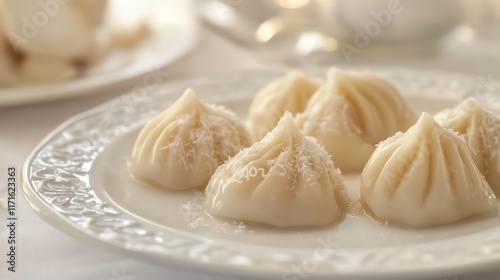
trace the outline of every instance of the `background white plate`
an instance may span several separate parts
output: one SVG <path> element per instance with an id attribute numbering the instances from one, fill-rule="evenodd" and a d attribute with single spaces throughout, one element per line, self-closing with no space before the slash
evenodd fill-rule
<path id="1" fill-rule="evenodd" d="M 145 19 L 152 31 L 150 35 L 134 49 L 127 51 L 113 52 L 102 61 L 90 68 L 80 77 L 57 83 L 4 88 L 0 88 L 0 107 L 66 98 L 87 94 L 100 93 L 111 90 L 124 83 L 133 84 L 133 80 L 154 71 L 171 63 L 189 51 L 195 44 L 197 37 L 197 23 L 191 9 L 189 1 L 155 0 L 110 0 L 110 16 L 117 22 L 125 21 L 127 25 L 133 21 L 140 22 Z"/>
<path id="2" fill-rule="evenodd" d="M 317 228 L 286 230 L 252 226 L 208 218 L 200 208 L 204 194 L 197 192 L 169 192 L 137 185 L 129 177 L 126 166 L 136 135 L 145 122 L 175 101 L 186 87 L 193 87 L 204 101 L 223 104 L 243 116 L 252 97 L 264 85 L 285 71 L 261 70 L 234 73 L 171 85 L 149 96 L 127 95 L 68 120 L 46 138 L 26 161 L 23 174 L 25 196 L 35 210 L 54 225 L 73 235 L 141 254 L 159 261 L 218 273 L 288 279 L 330 279 L 335 276 L 360 279 L 414 279 L 432 276 L 455 276 L 465 273 L 496 268 L 500 262 L 500 216 L 485 217 L 439 228 L 417 230 L 382 226 L 365 217 L 350 215 L 341 225 Z M 478 86 L 473 78 L 457 74 L 405 69 L 376 69 L 398 86 L 415 109 L 435 112 L 475 93 Z M 347 176 L 346 180 L 355 195 L 358 180 L 357 176 Z M 315 69 L 311 73 L 323 76 L 327 69 Z"/>

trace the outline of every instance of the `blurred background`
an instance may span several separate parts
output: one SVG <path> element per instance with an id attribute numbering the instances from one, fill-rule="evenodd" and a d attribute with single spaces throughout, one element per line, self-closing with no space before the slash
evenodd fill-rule
<path id="1" fill-rule="evenodd" d="M 152 93 L 160 87 L 182 79 L 193 79 L 212 75 L 216 72 L 232 72 L 248 69 L 261 69 L 273 67 L 294 67 L 305 68 L 329 65 L 375 67 L 392 66 L 467 73 L 477 77 L 477 83 L 493 93 L 500 93 L 500 85 L 500 0 L 161 0 L 0 0 L 0 170 L 6 170 L 7 166 L 16 166 L 20 169 L 26 157 L 47 134 L 70 117 L 129 92 L 134 97 Z M 20 271 L 14 276 L 4 276 L 6 262 L 0 261 L 0 279 L 117 279 L 115 271 L 125 271 L 135 279 L 219 279 L 219 277 L 167 267 L 82 241 L 65 234 L 38 217 L 23 198 L 20 188 L 18 194 Z M 498 273 L 469 279 L 499 280 Z M 0 197 L 6 198 L 6 183 L 0 186 Z M 0 217 L 7 211 L 0 211 Z"/>
<path id="2" fill-rule="evenodd" d="M 204 58 L 209 56 L 224 61 L 229 57 L 225 48 L 235 50 L 234 55 L 241 54 L 240 62 L 251 59 L 250 67 L 257 65 L 279 65 L 289 67 L 308 67 L 319 64 L 403 65 L 484 74 L 497 73 L 496 62 L 500 60 L 500 0 L 494 0 L 236 0 L 149 1 L 129 0 L 76 0 L 63 4 L 55 0 L 0 0 L 0 67 L 0 91 L 21 94 L 14 87 L 55 83 L 79 80 L 83 85 L 66 88 L 65 91 L 109 91 L 111 85 L 125 84 L 144 74 L 146 68 L 165 67 L 188 53 L 202 52 Z M 200 71 L 198 64 L 192 67 L 193 73 L 206 73 L 220 70 L 212 63 Z M 40 98 L 39 94 L 22 93 L 33 98 Z M 232 66 L 222 69 L 242 68 L 227 62 Z M 215 40 L 218 45 L 212 49 Z M 98 74 L 100 82 L 94 79 Z"/>
<path id="3" fill-rule="evenodd" d="M 494 61 L 500 59 L 499 47 L 500 41 L 500 1 L 496 0 L 359 0 L 276 0 L 272 1 L 260 0 L 255 1 L 235 0 L 201 0 L 196 2 L 197 11 L 205 24 L 235 43 L 258 54 L 261 59 L 278 63 L 287 63 L 292 65 L 329 64 L 383 64 L 416 65 L 424 67 L 466 71 L 498 71 Z"/>

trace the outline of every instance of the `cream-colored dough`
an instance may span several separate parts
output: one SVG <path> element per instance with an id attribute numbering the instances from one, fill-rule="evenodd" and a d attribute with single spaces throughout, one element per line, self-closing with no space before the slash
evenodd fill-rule
<path id="1" fill-rule="evenodd" d="M 307 102 L 319 86 L 319 81 L 309 77 L 297 70 L 292 70 L 285 76 L 273 81 L 257 93 L 250 106 L 248 116 L 248 122 L 251 134 L 255 142 L 259 140 L 274 128 L 286 110 L 295 114 L 303 111 L 306 106 Z"/>
<path id="2" fill-rule="evenodd" d="M 324 225 L 340 221 L 344 216 L 347 204 L 345 196 L 345 187 L 339 171 L 334 167 L 333 163 L 325 151 L 313 137 L 304 137 L 294 123 L 292 115 L 288 111 L 275 128 L 262 139 L 249 148 L 245 149 L 219 167 L 211 179 L 205 191 L 207 199 L 205 207 L 207 211 L 215 216 L 255 223 L 264 224 L 281 227 L 302 226 L 313 226 Z"/>
<path id="3" fill-rule="evenodd" d="M 379 144 L 363 171 L 361 177 L 361 200 L 367 212 L 372 214 L 376 218 L 383 221 L 390 221 L 417 227 L 435 226 L 455 222 L 465 218 L 496 211 L 496 201 L 494 193 L 474 163 L 468 145 L 453 132 L 442 128 L 428 113 L 423 113 L 418 122 L 405 133 L 400 133 Z"/>
<path id="4" fill-rule="evenodd" d="M 217 167 L 231 157 L 238 153 L 241 149 L 250 145 L 250 137 L 245 127 L 232 112 L 222 107 L 211 105 L 203 104 L 192 89 L 188 89 L 180 99 L 169 108 L 148 122 L 141 131 L 134 146 L 130 166 L 130 170 L 134 178 L 138 181 L 146 184 L 168 189 L 179 190 L 194 188 L 204 188 Z"/>
<path id="5" fill-rule="evenodd" d="M 443 127 L 451 129 L 463 136 L 465 140 L 469 145 L 472 151 L 471 155 L 476 165 L 486 179 L 497 196 L 500 196 L 500 162 L 499 158 L 500 148 L 500 119 L 494 114 L 484 109 L 475 98 L 469 98 L 461 103 L 453 109 L 447 109 L 440 112 L 434 117 Z"/>
<path id="6" fill-rule="evenodd" d="M 386 80 L 370 72 L 350 72 L 333 68 L 328 73 L 328 78 L 326 82 L 313 96 L 309 101 L 305 110 L 296 116 L 296 123 L 305 135 L 314 136 L 332 157 L 336 165 L 345 173 L 360 172 L 373 151 L 376 144 L 399 131 L 405 131 L 416 121 L 416 117 L 397 90 Z"/>

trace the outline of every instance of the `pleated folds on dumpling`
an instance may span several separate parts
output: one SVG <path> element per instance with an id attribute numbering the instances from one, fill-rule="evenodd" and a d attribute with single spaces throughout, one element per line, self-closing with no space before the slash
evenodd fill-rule
<path id="1" fill-rule="evenodd" d="M 287 112 L 275 128 L 261 140 L 257 142 L 252 146 L 243 150 L 218 168 L 209 183 L 205 191 L 207 199 L 205 209 L 214 216 L 281 227 L 326 225 L 343 218 L 347 203 L 345 195 L 346 190 L 340 172 L 334 166 L 332 161 L 323 148 L 311 137 L 305 137 L 294 124 L 292 114 Z"/>
<path id="2" fill-rule="evenodd" d="M 285 76 L 273 81 L 256 94 L 250 106 L 248 116 L 248 121 L 251 134 L 254 140 L 259 140 L 274 128 L 285 112 L 288 111 L 294 114 L 303 111 L 306 106 L 308 100 L 319 87 L 319 82 L 307 76 L 303 73 L 297 70 L 292 70 Z"/>
<path id="3" fill-rule="evenodd" d="M 193 90 L 188 89 L 180 99 L 169 108 L 148 122 L 141 131 L 134 146 L 130 163 L 130 170 L 135 180 L 146 184 L 176 190 L 205 187 L 218 166 L 237 153 L 243 148 L 251 144 L 249 134 L 244 126 L 233 113 L 222 107 L 204 104 L 200 101 Z"/>
<path id="4" fill-rule="evenodd" d="M 361 177 L 361 200 L 367 213 L 380 220 L 400 223 L 416 227 L 425 227 L 451 223 L 472 216 L 488 213 L 496 210 L 496 199 L 490 187 L 473 162 L 468 146 L 454 133 L 441 127 L 429 114 L 423 113 L 418 122 L 405 133 L 400 133 L 379 144 L 363 171 Z"/>
<path id="5" fill-rule="evenodd" d="M 312 97 L 303 113 L 297 115 L 296 122 L 305 135 L 314 136 L 332 157 L 337 166 L 344 172 L 349 173 L 361 171 L 374 149 L 376 144 L 399 131 L 404 131 L 414 124 L 416 117 L 397 90 L 385 79 L 370 72 L 355 72 L 343 71 L 333 68 L 328 73 L 328 80 Z"/>
<path id="6" fill-rule="evenodd" d="M 434 117 L 442 126 L 453 130 L 464 136 L 465 140 L 469 145 L 472 151 L 471 155 L 476 165 L 486 179 L 497 196 L 500 196 L 500 162 L 499 158 L 500 148 L 500 120 L 497 116 L 481 107 L 478 101 L 474 98 L 469 98 L 461 103 L 453 109 L 447 109 L 440 112 Z"/>

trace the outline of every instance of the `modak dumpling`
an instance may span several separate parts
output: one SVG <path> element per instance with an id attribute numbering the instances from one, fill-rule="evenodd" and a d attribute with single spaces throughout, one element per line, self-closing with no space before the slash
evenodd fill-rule
<path id="1" fill-rule="evenodd" d="M 12 33 L 9 37 L 16 48 L 27 54 L 39 55 L 72 59 L 82 59 L 94 50 L 96 42 L 98 24 L 103 16 L 107 1 L 105 0 L 73 0 L 63 5 L 56 1 L 44 3 L 37 0 L 5 0 L 5 20 L 7 28 Z"/>
<path id="2" fill-rule="evenodd" d="M 327 82 L 311 97 L 304 112 L 296 116 L 296 123 L 305 135 L 316 137 L 320 143 L 332 157 L 337 166 L 345 173 L 360 172 L 375 148 L 376 144 L 399 131 L 404 131 L 414 124 L 416 117 L 397 90 L 385 79 L 370 72 L 353 72 L 343 71 L 334 68 L 329 71 Z"/>
<path id="3" fill-rule="evenodd" d="M 455 131 L 464 136 L 465 140 L 469 145 L 472 151 L 471 155 L 476 165 L 486 179 L 497 196 L 500 196 L 500 162 L 499 158 L 500 148 L 500 120 L 497 116 L 481 107 L 478 101 L 474 98 L 470 98 L 460 103 L 455 109 L 447 109 L 440 112 L 435 116 L 436 120 L 444 127 Z"/>
<path id="4" fill-rule="evenodd" d="M 274 128 L 286 110 L 294 114 L 303 111 L 308 101 L 313 94 L 319 87 L 320 82 L 307 76 L 303 73 L 297 70 L 293 70 L 285 76 L 273 81 L 256 94 L 250 106 L 248 116 L 248 121 L 251 134 L 254 140 L 259 140 Z"/>
<path id="5" fill-rule="evenodd" d="M 469 217 L 495 211 L 497 206 L 494 193 L 474 163 L 468 145 L 453 132 L 443 128 L 427 113 L 423 113 L 417 123 L 405 133 L 399 133 L 379 144 L 377 148 L 366 165 L 361 175 L 361 201 L 367 213 L 379 220 L 399 223 L 417 227 L 426 227 L 451 223 Z"/>
<path id="6" fill-rule="evenodd" d="M 37 0 L 0 0 L 0 27 L 3 31 L 0 49 L 0 73 L 4 73 L 0 79 L 0 85 L 12 85 L 53 82 L 68 78 L 76 75 L 98 59 L 104 47 L 100 45 L 98 38 L 99 23 L 103 18 L 107 0 L 73 0 L 63 5 L 57 1 L 41 2 Z"/>
<path id="7" fill-rule="evenodd" d="M 205 191 L 207 198 L 205 208 L 213 216 L 281 227 L 302 226 L 316 226 L 329 224 L 343 219 L 347 204 L 345 187 L 339 171 L 335 167 L 329 156 L 313 137 L 305 137 L 295 125 L 291 113 L 287 112 L 275 128 L 262 139 L 251 146 L 243 150 L 218 168 L 212 177 Z"/>
<path id="8" fill-rule="evenodd" d="M 203 104 L 192 89 L 188 89 L 180 99 L 169 108 L 148 122 L 141 131 L 134 146 L 130 163 L 130 170 L 135 180 L 146 184 L 176 190 L 205 187 L 216 168 L 230 157 L 235 155 L 243 148 L 251 144 L 249 135 L 243 123 L 241 123 L 233 113 L 222 107 L 211 105 Z"/>

